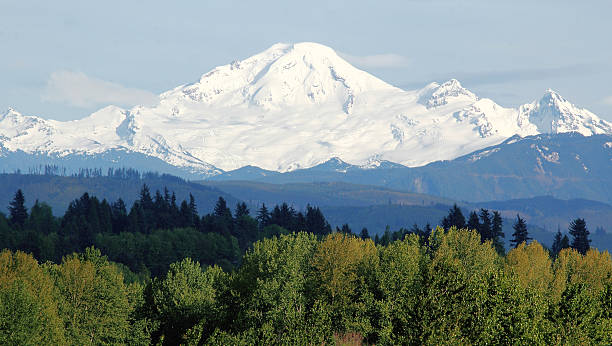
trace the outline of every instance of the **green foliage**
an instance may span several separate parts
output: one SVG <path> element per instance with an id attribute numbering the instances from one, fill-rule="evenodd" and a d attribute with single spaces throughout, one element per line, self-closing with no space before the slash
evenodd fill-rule
<path id="1" fill-rule="evenodd" d="M 8 219 L 0 213 L 0 240 L 4 248 L 28 250 L 37 258 L 62 262 L 39 265 L 32 255 L 4 250 L 0 255 L 0 344 L 183 344 L 187 345 L 328 344 L 606 344 L 612 337 L 612 260 L 609 253 L 578 246 L 588 242 L 588 232 L 578 218 L 572 225 L 575 249 L 567 249 L 559 232 L 551 256 L 538 242 L 520 242 L 506 255 L 501 249 L 501 216 L 496 212 L 471 213 L 467 225 L 473 230 L 459 229 L 461 210 L 454 207 L 444 221 L 449 227 L 389 230 L 372 242 L 366 229 L 357 238 L 346 224 L 334 234 L 319 209 L 308 205 L 305 215 L 282 203 L 270 213 L 262 206 L 256 219 L 250 216 L 246 204 L 238 204 L 234 217 L 221 197 L 214 212 L 199 219 L 193 198 L 177 206 L 174 193 L 156 191 L 153 197 L 145 185 L 129 213 L 121 200 L 110 204 L 87 194 L 72 202 L 63 218 L 55 218 L 46 204 L 37 202 L 20 228 L 12 227 Z M 526 235 L 522 227 L 515 227 L 515 240 Z M 65 257 L 69 248 L 79 251 Z M 587 241 L 576 240 L 586 234 Z"/>
<path id="2" fill-rule="evenodd" d="M 395 242 L 387 247 L 380 249 L 380 264 L 377 271 L 378 289 L 380 293 L 379 309 L 381 318 L 377 323 L 379 330 L 379 341 L 384 344 L 411 344 L 418 343 L 422 331 L 420 299 L 423 295 L 425 286 L 424 275 L 428 260 L 425 254 L 425 250 L 420 244 L 418 236 L 412 235 L 401 241 Z"/>
<path id="3" fill-rule="evenodd" d="M 263 340 L 267 339 L 276 343 L 288 342 L 297 343 L 300 338 L 305 335 L 316 336 L 317 328 L 308 317 L 313 297 L 311 275 L 312 271 L 311 262 L 317 243 L 316 239 L 312 234 L 299 233 L 294 235 L 284 235 L 256 242 L 251 249 L 244 256 L 242 265 L 236 275 L 234 283 L 237 306 L 237 320 L 235 326 L 236 331 L 249 335 L 254 334 Z"/>
<path id="4" fill-rule="evenodd" d="M 113 265 L 94 248 L 87 248 L 85 253 L 68 256 L 63 260 L 61 265 L 54 265 L 49 269 L 54 279 L 60 298 L 58 305 L 60 313 L 63 319 L 67 337 L 72 343 L 81 344 L 121 343 L 128 339 L 130 331 L 129 317 L 131 309 L 128 299 L 128 291 L 123 281 L 123 277 L 118 269 Z"/>
<path id="5" fill-rule="evenodd" d="M 223 314 L 226 310 L 219 299 L 228 283 L 228 275 L 218 267 L 210 267 L 203 271 L 199 263 L 187 258 L 179 262 L 172 264 L 169 271 L 164 279 L 154 279 L 149 290 L 150 294 L 147 298 L 149 313 L 149 317 L 159 323 L 159 328 L 153 335 L 153 342 L 161 341 L 165 344 L 171 345 L 193 341 L 197 342 L 208 337 L 223 318 Z"/>
<path id="6" fill-rule="evenodd" d="M 21 252 L 13 253 L 4 249 L 0 254 L 0 344 L 7 345 L 28 345 L 61 344 L 65 343 L 63 324 L 58 312 L 57 304 L 55 299 L 53 282 L 50 277 L 38 264 L 34 258 Z"/>

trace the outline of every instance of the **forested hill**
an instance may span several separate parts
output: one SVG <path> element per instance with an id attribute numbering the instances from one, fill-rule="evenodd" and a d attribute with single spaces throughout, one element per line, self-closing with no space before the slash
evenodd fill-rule
<path id="1" fill-rule="evenodd" d="M 3 211 L 13 197 L 17 189 L 21 189 L 26 197 L 26 206 L 31 207 L 36 200 L 43 201 L 52 207 L 54 215 L 62 215 L 71 201 L 80 197 L 86 192 L 99 198 L 114 201 L 120 198 L 129 206 L 138 198 L 141 187 L 144 183 L 153 191 L 166 189 L 175 192 L 177 200 L 188 200 L 190 192 L 193 195 L 199 210 L 203 212 L 208 212 L 212 210 L 219 197 L 223 197 L 233 207 L 239 200 L 225 192 L 212 187 L 195 184 L 174 176 L 151 173 L 140 173 L 136 171 L 119 169 L 106 172 L 92 169 L 90 170 L 82 170 L 80 174 L 72 176 L 61 176 L 53 174 L 0 174 L 0 207 Z"/>

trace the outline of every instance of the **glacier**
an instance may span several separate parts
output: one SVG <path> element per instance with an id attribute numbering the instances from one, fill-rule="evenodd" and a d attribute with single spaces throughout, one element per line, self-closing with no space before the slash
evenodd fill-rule
<path id="1" fill-rule="evenodd" d="M 480 98 L 453 79 L 443 83 L 432 83 L 419 90 L 404 90 L 391 85 L 351 65 L 330 48 L 320 44 L 305 42 L 293 44 L 276 44 L 264 51 L 246 59 L 217 67 L 203 75 L 197 82 L 180 86 L 159 95 L 159 101 L 153 106 L 136 106 L 129 109 L 109 106 L 79 120 L 62 122 L 24 115 L 11 108 L 0 115 L 0 157 L 16 151 L 59 158 L 74 155 L 98 155 L 115 151 L 140 154 L 158 159 L 202 177 L 212 176 L 246 166 L 256 166 L 269 171 L 285 172 L 312 167 L 336 158 L 353 165 L 371 169 L 388 162 L 414 167 L 441 160 L 450 160 L 499 143 L 515 135 L 526 136 L 547 133 L 579 132 L 583 135 L 612 134 L 612 124 L 585 109 L 577 107 L 552 90 L 547 90 L 540 99 L 516 108 L 505 108 L 486 98 Z"/>

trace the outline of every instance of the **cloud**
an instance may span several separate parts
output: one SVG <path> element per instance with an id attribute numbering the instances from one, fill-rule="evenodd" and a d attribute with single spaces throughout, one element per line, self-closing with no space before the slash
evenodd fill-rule
<path id="1" fill-rule="evenodd" d="M 608 96 L 610 97 L 607 97 L 603 99 L 603 103 L 610 105 L 612 105 L 612 96 Z"/>
<path id="2" fill-rule="evenodd" d="M 369 68 L 386 68 L 405 67 L 410 63 L 409 59 L 403 56 L 396 54 L 391 53 L 385 54 L 381 54 L 362 56 L 357 56 L 344 53 L 339 53 L 340 56 L 352 64 L 362 67 Z"/>
<path id="3" fill-rule="evenodd" d="M 49 101 L 68 104 L 80 108 L 87 108 L 111 104 L 121 106 L 127 107 L 135 105 L 153 105 L 159 100 L 158 96 L 148 91 L 139 89 L 126 87 L 115 83 L 91 77 L 81 72 L 65 71 L 56 71 L 51 74 L 42 95 L 43 101 Z"/>

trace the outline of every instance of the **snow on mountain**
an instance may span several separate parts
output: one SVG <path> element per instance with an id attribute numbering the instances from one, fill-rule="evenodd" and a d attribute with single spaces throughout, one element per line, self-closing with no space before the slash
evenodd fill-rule
<path id="1" fill-rule="evenodd" d="M 528 118 L 530 122 L 534 124 L 540 133 L 555 133 L 578 132 L 586 136 L 597 134 L 608 134 L 612 133 L 612 124 L 601 119 L 590 111 L 576 107 L 553 90 L 548 89 L 543 97 L 538 101 L 521 106 L 519 110 L 520 116 Z"/>
<path id="2" fill-rule="evenodd" d="M 515 134 L 523 136 L 547 132 L 579 131 L 584 134 L 612 133 L 612 126 L 588 111 L 576 107 L 550 90 L 539 102 L 521 106 L 519 110 L 501 107 L 491 100 L 480 98 L 453 79 L 442 84 L 432 83 L 420 90 L 404 91 L 354 67 L 337 55 L 331 48 L 315 43 L 293 44 L 276 44 L 260 54 L 216 68 L 205 74 L 195 83 L 181 86 L 161 94 L 157 105 L 150 107 L 138 106 L 128 110 L 109 106 L 81 120 L 62 122 L 22 115 L 11 109 L 0 117 L 0 146 L 9 151 L 19 150 L 58 156 L 76 154 L 94 155 L 111 150 L 125 150 L 159 158 L 177 167 L 186 168 L 207 176 L 249 165 L 280 172 L 312 167 L 337 157 L 351 164 L 366 168 L 372 168 L 389 161 L 408 166 L 419 166 L 437 160 L 448 160 L 500 142 Z"/>

